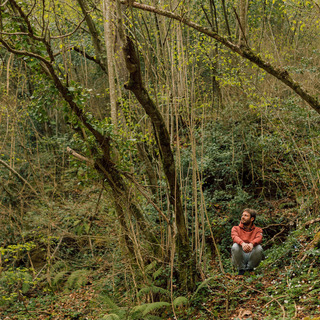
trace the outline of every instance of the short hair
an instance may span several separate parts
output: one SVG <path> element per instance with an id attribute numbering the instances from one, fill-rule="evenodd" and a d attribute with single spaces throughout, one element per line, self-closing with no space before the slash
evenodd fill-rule
<path id="1" fill-rule="evenodd" d="M 246 208 L 242 211 L 245 212 L 246 212 L 250 214 L 250 216 L 254 218 L 254 222 L 255 221 L 257 213 L 254 209 Z"/>

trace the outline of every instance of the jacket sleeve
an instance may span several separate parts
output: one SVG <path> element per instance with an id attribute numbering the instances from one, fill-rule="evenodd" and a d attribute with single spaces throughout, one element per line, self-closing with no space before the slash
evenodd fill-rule
<path id="1" fill-rule="evenodd" d="M 262 236 L 263 232 L 261 228 L 256 228 L 258 229 L 255 235 L 255 238 L 250 242 L 255 246 L 256 246 L 262 243 Z"/>
<path id="2" fill-rule="evenodd" d="M 245 242 L 240 238 L 238 230 L 238 227 L 236 226 L 234 226 L 231 231 L 231 235 L 233 242 L 238 244 L 241 245 L 243 244 L 241 243 Z"/>

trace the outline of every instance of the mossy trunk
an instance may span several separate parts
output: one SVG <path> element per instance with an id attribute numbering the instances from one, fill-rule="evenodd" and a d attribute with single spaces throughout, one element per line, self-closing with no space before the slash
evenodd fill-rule
<path id="1" fill-rule="evenodd" d="M 176 244 L 178 259 L 179 280 L 184 289 L 191 290 L 195 287 L 196 272 L 194 259 L 188 235 L 185 218 L 182 206 L 180 186 L 177 177 L 174 157 L 170 142 L 170 137 L 162 115 L 153 100 L 152 100 L 143 84 L 140 69 L 139 59 L 135 49 L 135 45 L 131 39 L 127 36 L 123 49 L 126 60 L 126 65 L 130 75 L 129 81 L 125 84 L 125 88 L 133 92 L 135 96 L 149 117 L 153 125 L 155 135 L 160 154 L 164 172 L 166 177 L 169 188 L 169 193 L 170 203 L 174 209 L 177 231 Z"/>

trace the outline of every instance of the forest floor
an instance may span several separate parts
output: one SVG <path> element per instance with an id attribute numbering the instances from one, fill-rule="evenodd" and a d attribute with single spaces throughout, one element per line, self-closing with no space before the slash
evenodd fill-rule
<path id="1" fill-rule="evenodd" d="M 302 223 L 283 239 L 270 247 L 266 251 L 266 258 L 254 272 L 240 277 L 234 272 L 220 272 L 217 261 L 212 261 L 210 270 L 203 281 L 199 282 L 196 292 L 186 295 L 188 303 L 177 307 L 164 307 L 151 314 L 155 319 L 174 320 L 191 320 L 195 319 L 210 320 L 216 319 L 227 320 L 241 320 L 245 319 L 266 320 L 289 319 L 320 320 L 320 249 L 315 242 L 320 234 L 319 218 Z M 0 320 L 30 320 L 34 319 L 45 320 L 79 319 L 84 320 L 141 320 L 152 319 L 149 317 L 131 317 L 130 313 L 135 304 L 126 297 L 122 288 L 118 288 L 117 304 L 106 302 L 106 299 L 113 299 L 112 294 L 102 289 L 101 280 L 106 278 L 108 271 L 102 266 L 97 272 L 92 272 L 78 289 L 67 289 L 62 286 L 59 290 L 47 291 L 37 287 L 27 295 L 21 295 L 14 304 L 0 307 Z M 110 314 L 118 314 L 118 317 L 109 317 Z M 182 293 L 174 293 L 175 297 Z"/>
<path id="2" fill-rule="evenodd" d="M 204 288 L 202 293 L 189 306 L 178 308 L 175 313 L 176 319 L 172 314 L 171 310 L 164 311 L 159 318 L 168 320 L 181 319 L 227 319 L 231 320 L 254 319 L 316 319 L 320 319 L 320 305 L 309 303 L 313 299 L 319 297 L 319 289 L 312 293 L 318 296 L 311 297 L 311 291 L 315 289 L 315 284 L 303 278 L 299 282 L 303 282 L 298 288 L 309 286 L 308 289 L 303 289 L 303 296 L 290 297 L 291 293 L 283 289 L 290 286 L 288 278 L 270 271 L 263 274 L 259 273 L 242 276 L 226 274 L 217 276 Z M 57 320 L 68 319 L 97 320 L 103 319 L 102 313 L 108 314 L 104 305 L 99 303 L 99 291 L 95 289 L 94 284 L 89 284 L 79 289 L 71 291 L 32 297 L 19 303 L 20 307 L 16 304 L 14 308 L 3 313 L 0 320 L 19 320 L 32 319 L 47 320 L 52 319 Z"/>

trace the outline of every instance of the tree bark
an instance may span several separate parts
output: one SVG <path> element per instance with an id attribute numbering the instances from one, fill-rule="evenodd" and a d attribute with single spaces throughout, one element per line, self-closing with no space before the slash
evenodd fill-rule
<path id="1" fill-rule="evenodd" d="M 246 45 L 247 41 L 247 11 L 248 1 L 246 0 L 240 0 L 239 3 L 239 45 Z"/>
<path id="2" fill-rule="evenodd" d="M 115 131 L 117 131 L 117 98 L 115 82 L 114 67 L 114 53 L 113 42 L 114 36 L 112 19 L 112 15 L 113 9 L 111 0 L 104 0 L 103 3 L 104 28 L 104 34 L 107 56 L 108 71 L 109 85 L 109 90 L 111 113 L 111 121 L 113 125 Z"/>
<path id="3" fill-rule="evenodd" d="M 78 3 L 81 9 L 84 16 L 85 16 L 85 20 L 90 32 L 92 40 L 93 45 L 95 49 L 96 56 L 99 58 L 100 62 L 103 66 L 104 70 L 107 70 L 106 51 L 106 50 L 102 43 L 100 34 L 95 25 L 90 15 L 88 14 L 89 10 L 87 4 L 85 0 L 77 0 Z"/>
<path id="4" fill-rule="evenodd" d="M 170 143 L 170 137 L 164 120 L 160 112 L 154 102 L 149 95 L 143 84 L 140 68 L 139 59 L 133 41 L 127 36 L 123 48 L 127 68 L 130 74 L 129 81 L 125 84 L 125 88 L 133 92 L 139 102 L 149 117 L 153 125 L 157 143 L 159 149 L 164 172 L 169 186 L 170 202 L 174 210 L 177 230 L 177 248 L 179 271 L 181 283 L 184 288 L 192 290 L 195 285 L 196 276 L 195 263 L 190 244 L 182 204 L 180 186 L 177 177 L 174 158 Z"/>

